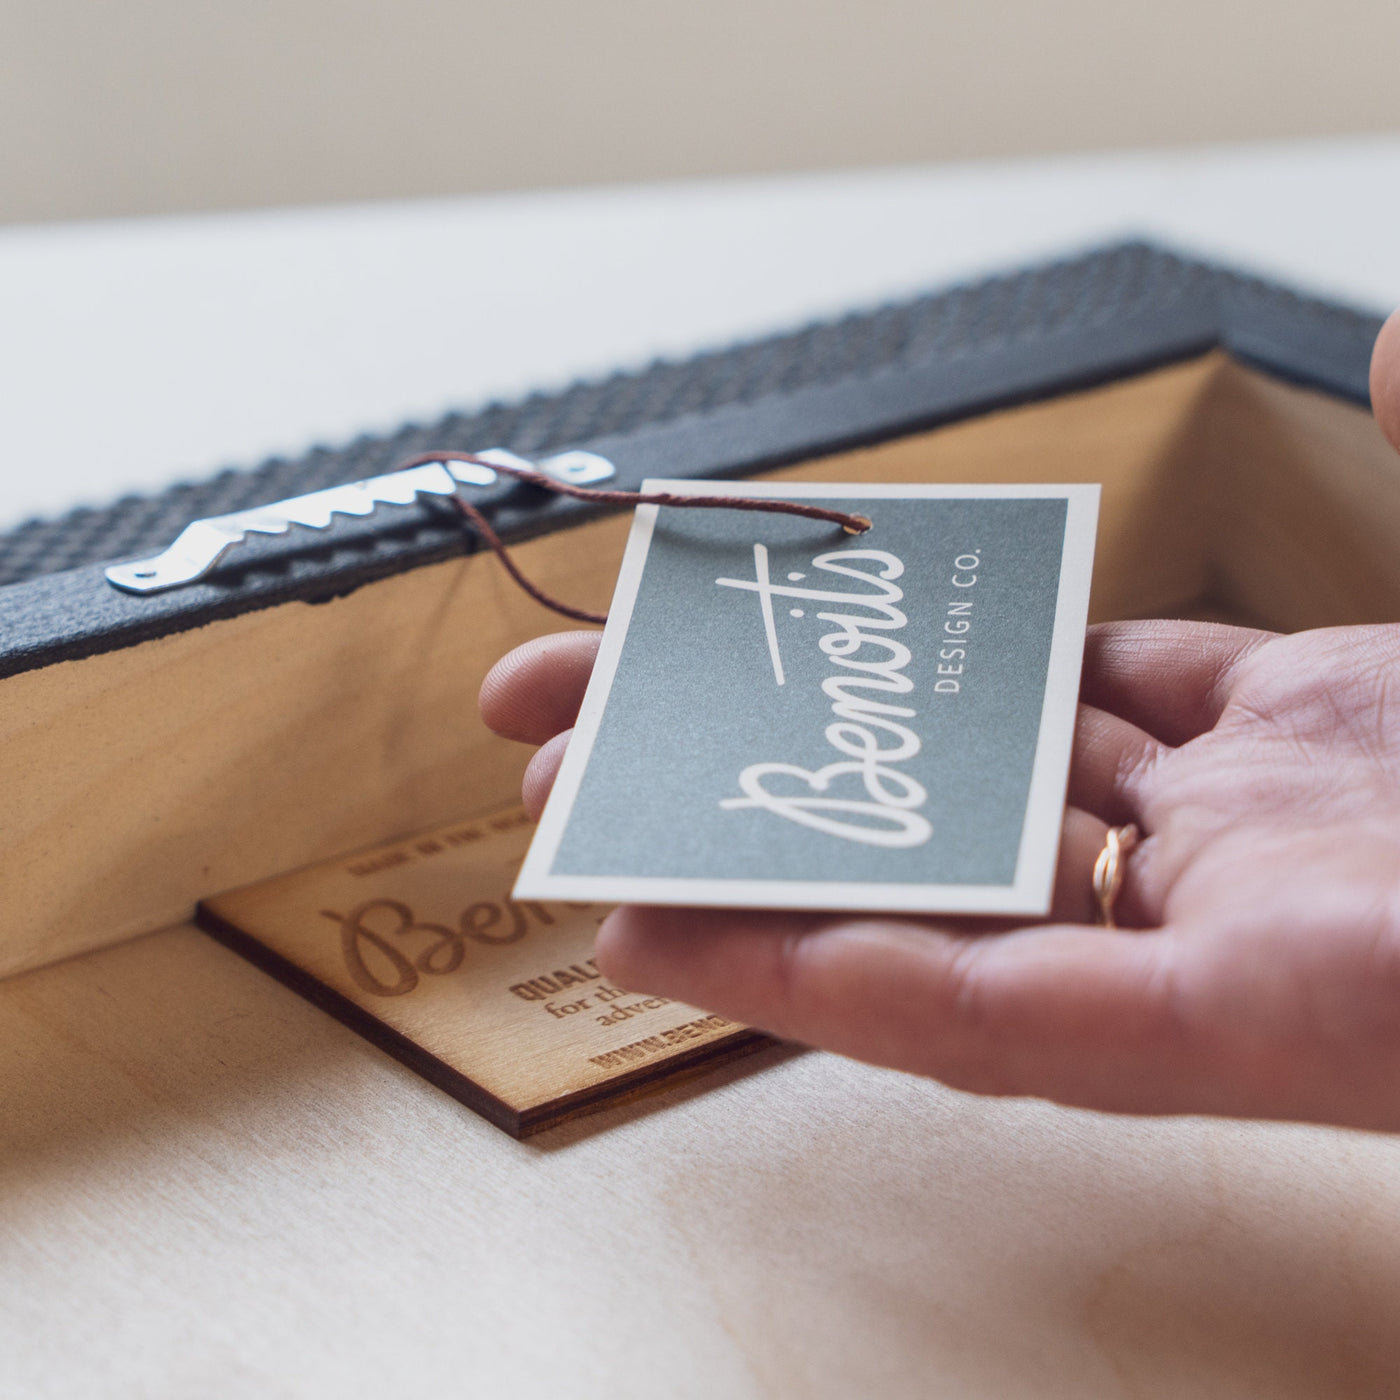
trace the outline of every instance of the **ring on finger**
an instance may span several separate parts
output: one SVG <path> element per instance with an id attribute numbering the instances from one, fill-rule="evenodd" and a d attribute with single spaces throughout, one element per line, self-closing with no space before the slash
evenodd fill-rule
<path id="1" fill-rule="evenodd" d="M 1127 857 L 1141 840 L 1141 833 L 1135 823 L 1108 829 L 1105 843 L 1096 860 L 1092 878 L 1093 891 L 1097 903 L 1100 925 L 1110 929 L 1118 927 L 1115 918 L 1115 907 L 1125 877 Z"/>

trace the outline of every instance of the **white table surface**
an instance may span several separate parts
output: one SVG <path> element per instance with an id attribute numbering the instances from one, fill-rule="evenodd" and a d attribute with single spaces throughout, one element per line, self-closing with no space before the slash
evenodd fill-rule
<path id="1" fill-rule="evenodd" d="M 0 526 L 239 465 L 527 391 L 720 344 L 1131 234 L 1143 234 L 1378 310 L 1400 302 L 1400 136 L 790 177 L 0 230 Z"/>
<path id="2" fill-rule="evenodd" d="M 177 927 L 0 984 L 0 1395 L 75 1400 L 451 1397 L 786 1400 L 950 1396 L 963 1400 L 1393 1396 L 1400 1369 L 1400 1139 L 1284 1125 L 1102 1118 L 1031 1101 L 979 1099 L 819 1053 L 746 1063 L 664 1099 L 563 1127 L 534 1145 L 515 1143 L 194 929 Z M 1280 150 L 1076 161 L 0 233 L 0 342 L 6 515 L 12 519 L 368 428 L 727 339 L 1132 231 L 1145 232 L 1377 307 L 1400 298 L 1400 140 Z"/>

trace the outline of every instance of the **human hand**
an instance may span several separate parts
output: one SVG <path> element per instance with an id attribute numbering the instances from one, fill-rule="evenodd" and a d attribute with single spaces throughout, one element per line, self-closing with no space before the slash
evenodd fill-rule
<path id="1" fill-rule="evenodd" d="M 1033 1095 L 1100 1109 L 1151 1113 L 1204 1112 L 1400 1128 L 1400 719 L 1392 687 L 1400 675 L 1400 627 L 1364 627 L 1285 635 L 1204 624 L 1142 621 L 1091 628 L 1053 922 L 1021 928 L 986 921 L 624 907 L 601 927 L 596 956 L 607 974 L 630 988 L 675 997 L 788 1037 L 983 1093 Z M 597 649 L 596 633 L 543 637 L 503 659 L 482 687 L 482 714 L 500 734 L 543 744 L 524 783 L 527 804 L 538 813 L 552 782 Z M 1089 927 L 1091 869 L 1108 825 L 1132 820 L 1147 834 L 1131 857 L 1118 911 L 1124 931 Z"/>
<path id="2" fill-rule="evenodd" d="M 676 997 L 798 1040 L 984 1093 L 1034 1095 L 1102 1110 L 1289 1118 L 1400 1130 L 1400 709 L 1400 625 L 1324 630 L 1290 636 L 1186 622 L 1138 622 L 1091 628 L 1052 919 L 1029 928 L 988 921 L 622 907 L 601 926 L 596 957 L 608 975 L 635 989 Z M 597 650 L 597 634 L 566 634 L 534 641 L 503 659 L 482 687 L 485 720 L 505 736 L 543 745 L 525 777 L 525 802 L 538 813 L 554 778 Z M 1124 931 L 1092 927 L 1091 870 L 1109 825 L 1130 821 L 1147 834 L 1130 858 L 1117 910 Z M 1382 428 L 1400 446 L 1400 312 L 1383 330 L 1373 363 L 1372 395 Z"/>

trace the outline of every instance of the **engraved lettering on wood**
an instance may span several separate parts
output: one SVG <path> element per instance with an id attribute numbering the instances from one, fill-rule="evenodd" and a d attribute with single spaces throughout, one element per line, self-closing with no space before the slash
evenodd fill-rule
<path id="1" fill-rule="evenodd" d="M 747 1028 L 663 998 L 636 995 L 608 983 L 591 958 L 594 933 L 607 909 L 595 905 L 512 901 L 507 894 L 533 829 L 524 811 L 514 808 L 477 822 L 461 823 L 204 900 L 198 912 L 202 926 L 507 1131 L 520 1136 L 668 1078 L 765 1043 L 765 1038 Z"/>

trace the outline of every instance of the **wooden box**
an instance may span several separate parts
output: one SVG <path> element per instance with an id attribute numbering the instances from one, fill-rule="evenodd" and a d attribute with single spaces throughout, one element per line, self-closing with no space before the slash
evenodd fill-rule
<path id="1" fill-rule="evenodd" d="M 443 517 L 413 506 L 313 538 L 283 540 L 180 593 L 133 599 L 105 584 L 98 542 L 88 563 L 0 587 L 0 999 L 10 1260 L 0 1277 L 7 1393 L 36 1394 L 53 1366 L 97 1391 L 110 1371 L 129 1394 L 469 1393 L 503 1395 L 1299 1395 L 1392 1393 L 1400 1368 L 1400 1267 L 1390 1240 L 1400 1206 L 1400 1146 L 1384 1138 L 1275 1125 L 1119 1120 L 1027 1102 L 986 1102 L 823 1055 L 774 1050 L 698 1084 L 515 1144 L 199 934 L 187 921 L 200 896 L 512 802 L 527 753 L 484 732 L 473 701 L 484 670 L 511 645 L 558 626 Z M 1099 618 L 1185 614 L 1290 629 L 1400 617 L 1400 465 L 1367 411 L 1366 371 L 1375 320 L 1136 244 L 563 395 L 266 469 L 220 486 L 222 511 L 377 472 L 425 446 L 589 447 L 616 462 L 623 486 L 650 475 L 901 481 L 1100 481 L 1104 494 L 1093 613 Z M 621 515 L 516 491 L 490 507 L 528 575 L 583 606 L 606 607 L 628 521 Z M 174 514 L 215 514 L 194 493 L 152 509 L 151 547 L 167 543 Z M 75 1351 L 43 1322 L 57 1299 L 81 1327 Z"/>

